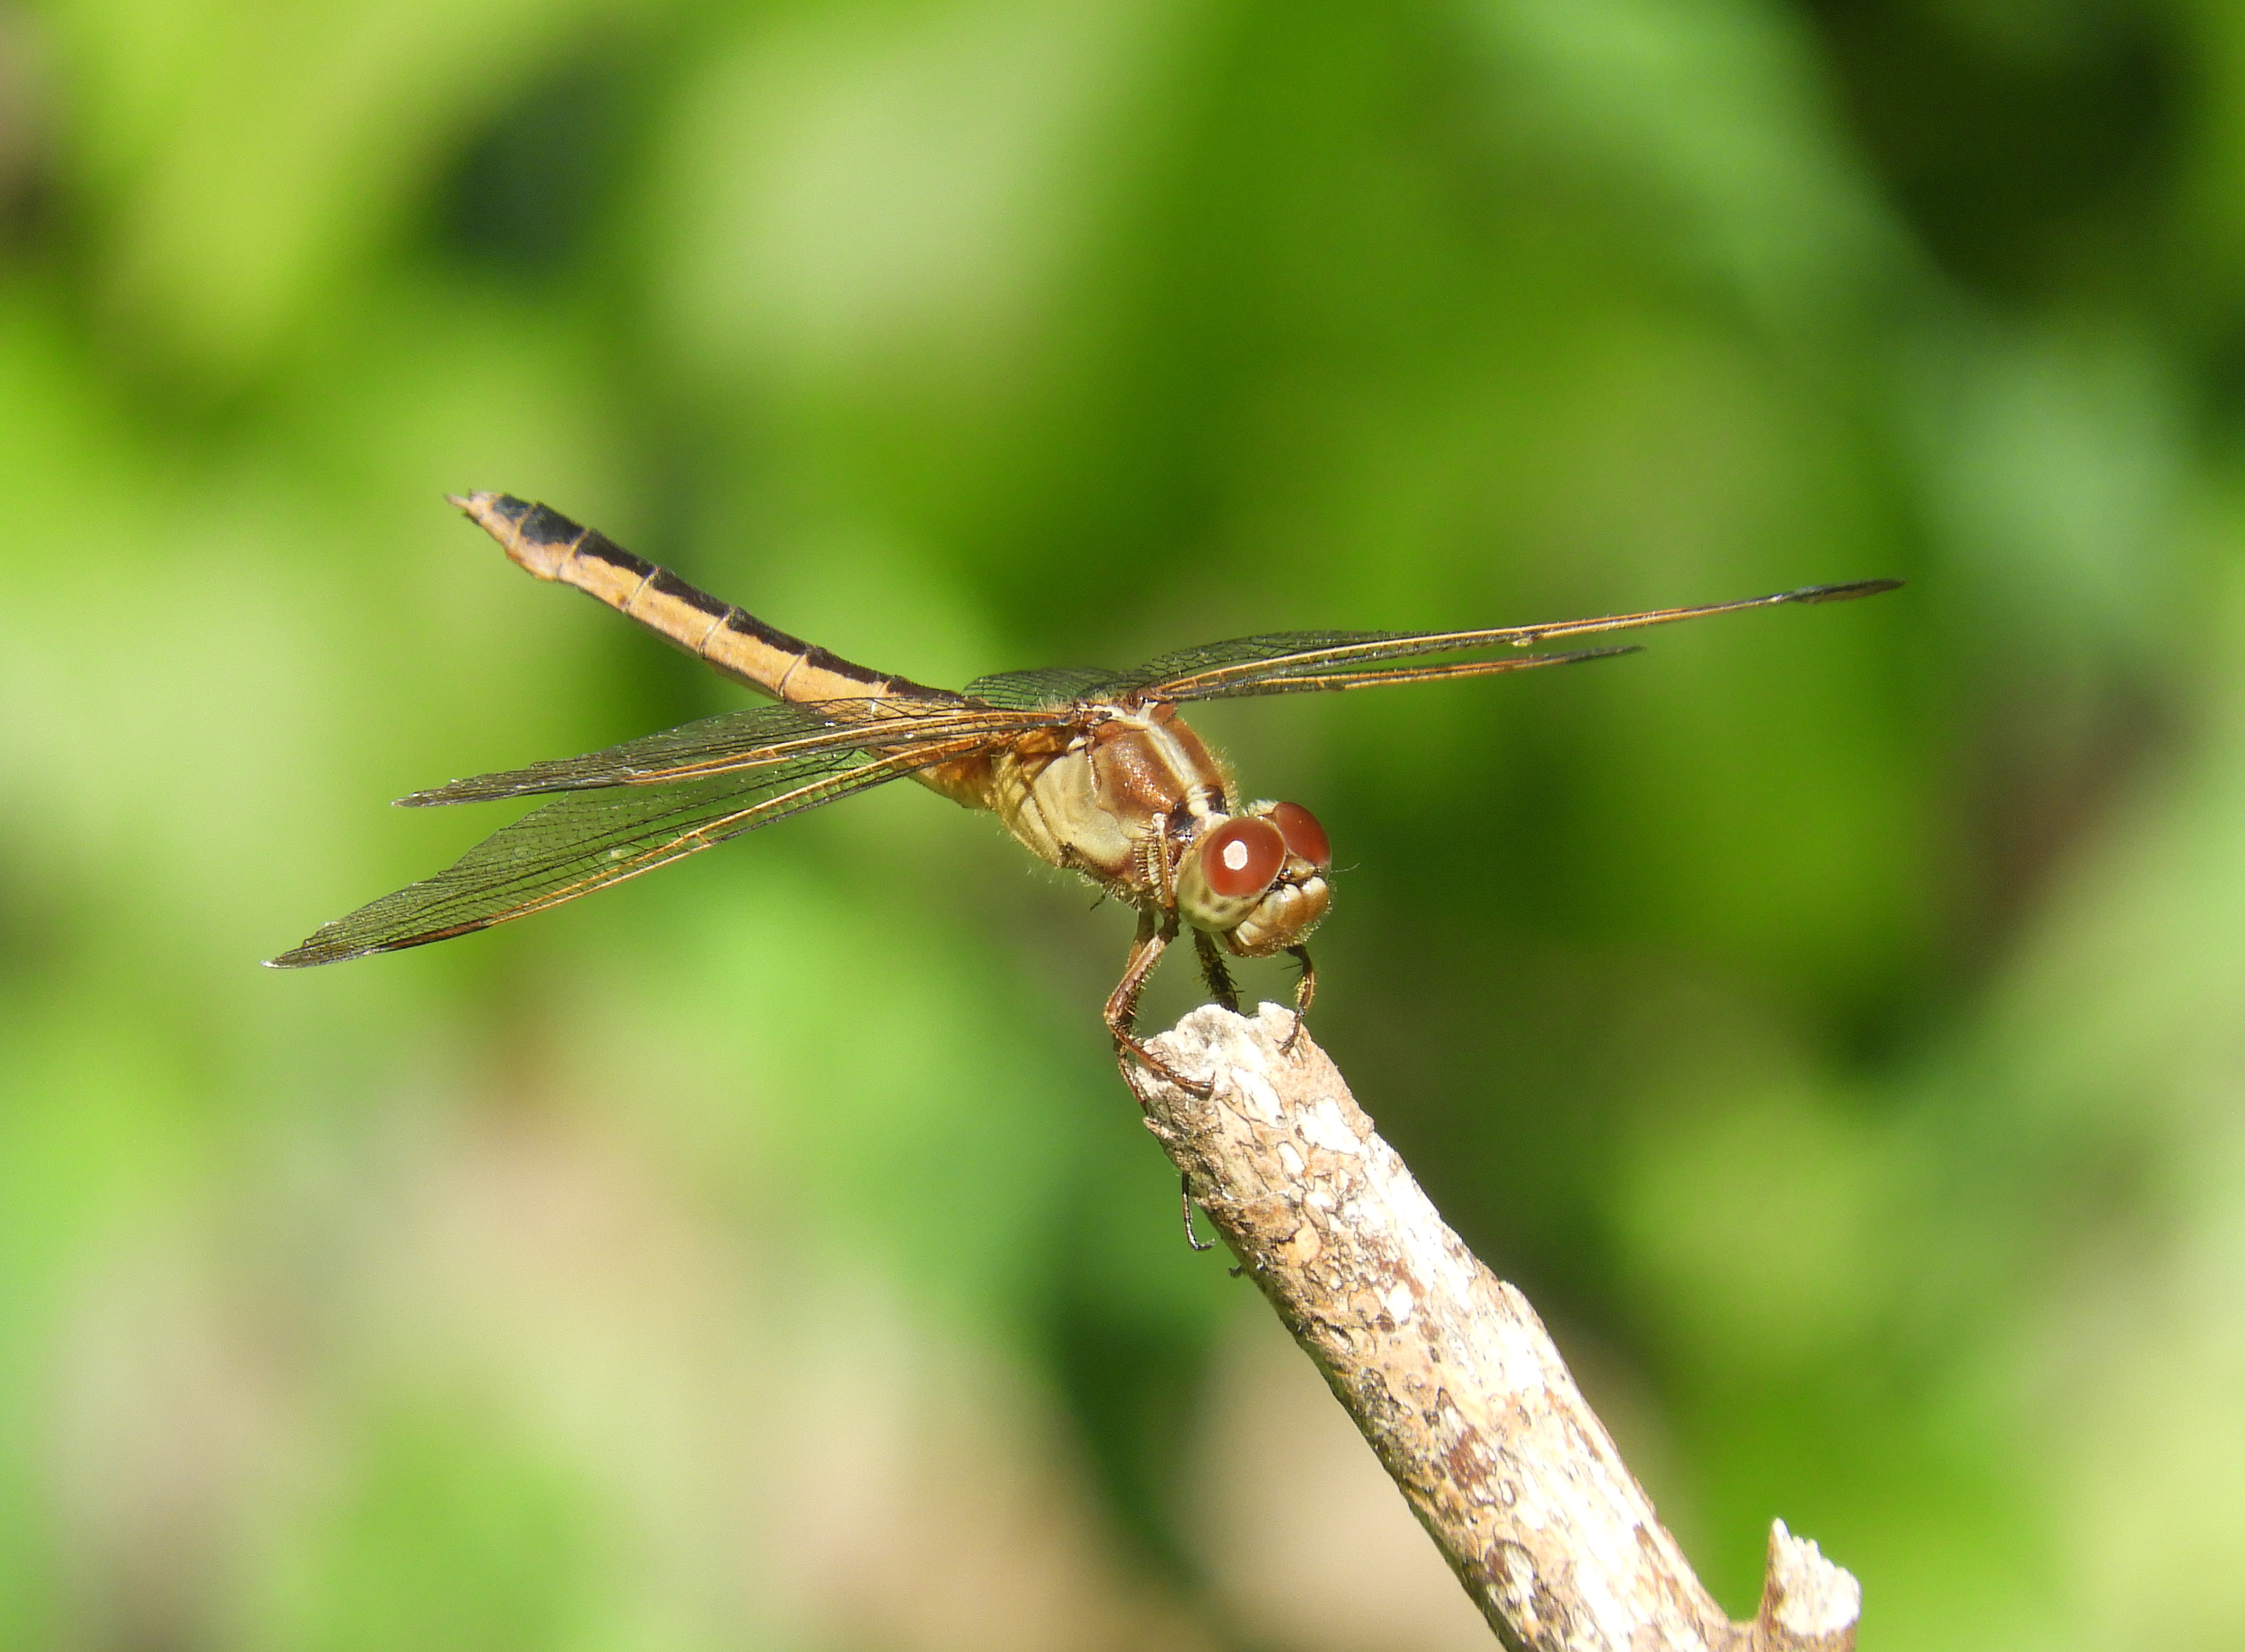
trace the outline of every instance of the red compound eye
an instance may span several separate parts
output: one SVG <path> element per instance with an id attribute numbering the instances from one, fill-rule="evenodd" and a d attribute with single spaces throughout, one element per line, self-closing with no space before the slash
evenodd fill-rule
<path id="1" fill-rule="evenodd" d="M 1233 898 L 1256 894 L 1269 887 L 1283 866 L 1288 848 L 1281 829 L 1265 818 L 1238 816 L 1211 831 L 1200 846 L 1202 872 L 1210 889 L 1218 896 Z"/>
<path id="2" fill-rule="evenodd" d="M 1331 865 L 1330 843 L 1326 831 L 1312 812 L 1300 804 L 1289 802 L 1276 802 L 1266 816 L 1281 832 L 1289 850 L 1322 870 Z"/>

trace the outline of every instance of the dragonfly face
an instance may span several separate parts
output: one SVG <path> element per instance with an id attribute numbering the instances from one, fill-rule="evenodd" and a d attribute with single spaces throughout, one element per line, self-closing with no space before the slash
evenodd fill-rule
<path id="1" fill-rule="evenodd" d="M 1426 664 L 1428 656 L 1489 652 L 1767 606 L 1841 600 L 1894 588 L 1895 580 L 1812 587 L 1727 603 L 1530 626 L 1441 633 L 1323 632 L 1256 635 L 1177 652 L 1128 672 L 1070 669 L 1001 674 L 953 693 L 860 667 L 788 635 L 539 504 L 483 492 L 454 501 L 530 573 L 578 587 L 777 703 L 726 714 L 585 755 L 456 782 L 399 801 L 412 806 L 526 796 L 553 799 L 471 850 L 451 868 L 325 925 L 273 964 L 293 968 L 446 939 L 547 908 L 799 812 L 907 775 L 967 807 L 990 809 L 1030 851 L 1097 884 L 1138 911 L 1139 931 L 1105 1014 L 1119 1053 L 1198 1093 L 1208 1087 L 1165 1068 L 1131 1029 L 1142 985 L 1165 947 L 1189 925 L 1212 994 L 1235 1005 L 1224 957 L 1292 953 L 1304 969 L 1297 1009 L 1307 1009 L 1313 978 L 1304 940 L 1329 907 L 1330 846 L 1314 816 L 1298 802 L 1243 802 L 1231 775 L 1177 714 L 1186 701 L 1365 687 L 1488 675 L 1634 652 L 1613 647 Z"/>
<path id="2" fill-rule="evenodd" d="M 1300 945 L 1325 914 L 1331 898 L 1326 876 L 1332 860 L 1325 831 L 1307 809 L 1295 802 L 1265 802 L 1250 804 L 1240 815 L 1211 822 L 1178 858 L 1175 883 L 1177 911 L 1185 922 L 1218 937 L 1227 950 L 1242 958 L 1265 956 Z"/>

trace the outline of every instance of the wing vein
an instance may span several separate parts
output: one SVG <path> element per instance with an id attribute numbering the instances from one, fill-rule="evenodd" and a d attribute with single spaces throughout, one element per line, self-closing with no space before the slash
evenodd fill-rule
<path id="1" fill-rule="evenodd" d="M 1801 588 L 1728 602 L 1520 626 L 1451 632 L 1394 633 L 1384 632 L 1272 633 L 1246 637 L 1165 655 L 1116 679 L 1116 685 L 1140 701 L 1183 701 L 1301 691 L 1316 678 L 1319 688 L 1351 687 L 1434 680 L 1414 673 L 1333 675 L 1330 668 L 1420 655 L 1503 647 L 1523 647 L 1554 640 L 1642 628 L 1771 606 L 1848 600 L 1895 589 L 1898 580 L 1874 580 Z M 1535 657 L 1540 663 L 1596 657 L 1605 650 Z M 1447 675 L 1487 674 L 1449 671 Z"/>
<path id="2" fill-rule="evenodd" d="M 730 772 L 639 786 L 569 790 L 480 841 L 443 872 L 393 892 L 323 926 L 296 947 L 270 961 L 278 968 L 313 965 L 445 939 L 544 910 L 699 852 L 727 839 L 980 748 L 987 741 L 980 737 L 933 741 L 875 753 L 820 753 L 772 768 Z"/>

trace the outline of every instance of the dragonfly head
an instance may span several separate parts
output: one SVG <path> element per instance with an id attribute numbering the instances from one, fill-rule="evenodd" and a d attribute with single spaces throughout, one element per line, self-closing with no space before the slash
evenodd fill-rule
<path id="1" fill-rule="evenodd" d="M 1262 956 L 1299 944 L 1325 914 L 1331 898 L 1326 876 L 1332 859 L 1326 834 L 1310 810 L 1297 803 L 1262 802 L 1248 805 L 1241 813 L 1213 821 L 1187 848 L 1177 870 L 1177 911 L 1188 922 L 1218 936 L 1228 950 L 1241 957 Z"/>

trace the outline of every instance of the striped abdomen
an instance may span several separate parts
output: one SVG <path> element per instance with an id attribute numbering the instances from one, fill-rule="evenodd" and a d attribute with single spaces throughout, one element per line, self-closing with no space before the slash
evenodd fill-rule
<path id="1" fill-rule="evenodd" d="M 504 494 L 478 492 L 451 500 L 496 538 L 515 563 L 541 579 L 564 582 L 597 599 L 729 677 L 778 699 L 802 701 L 885 696 L 952 700 L 952 694 L 871 670 L 797 639 L 700 590 L 669 570 L 644 560 L 547 507 Z"/>

